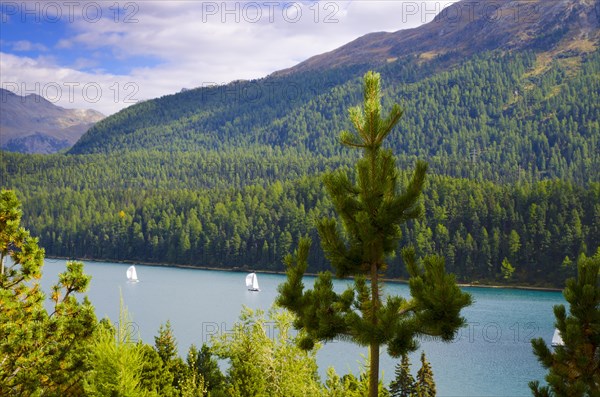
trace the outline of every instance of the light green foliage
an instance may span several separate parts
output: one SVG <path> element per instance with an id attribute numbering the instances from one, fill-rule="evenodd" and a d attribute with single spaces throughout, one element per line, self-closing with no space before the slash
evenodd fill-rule
<path id="1" fill-rule="evenodd" d="M 515 269 L 510 263 L 507 258 L 504 258 L 502 262 L 501 269 L 502 275 L 505 280 L 509 280 L 511 279 Z"/>
<path id="2" fill-rule="evenodd" d="M 180 383 L 181 397 L 204 397 L 208 392 L 204 378 L 199 372 L 198 367 L 198 350 L 192 345 L 188 353 L 187 360 L 187 366 L 188 370 L 186 375 Z"/>
<path id="3" fill-rule="evenodd" d="M 177 356 L 178 351 L 177 347 L 177 343 L 174 337 L 170 321 L 167 321 L 165 325 L 160 325 L 159 330 L 159 334 L 155 338 L 155 348 L 158 354 L 162 360 L 168 366 Z"/>
<path id="4" fill-rule="evenodd" d="M 108 320 L 102 320 L 98 328 L 91 346 L 89 359 L 93 369 L 86 378 L 85 393 L 91 397 L 118 396 L 129 397 L 146 396 L 148 391 L 142 388 L 142 372 L 144 368 L 144 361 L 146 356 L 140 344 L 136 343 L 139 335 L 135 335 L 131 319 L 125 308 L 121 302 L 119 321 L 115 328 Z"/>
<path id="5" fill-rule="evenodd" d="M 577 262 L 578 273 L 577 278 L 569 279 L 563 292 L 565 298 L 569 305 L 569 315 L 563 305 L 558 305 L 553 308 L 556 319 L 555 327 L 560 331 L 564 345 L 554 347 L 552 351 L 546 344 L 542 338 L 532 339 L 533 351 L 544 368 L 549 370 L 546 379 L 548 386 L 540 386 L 539 381 L 533 381 L 529 384 L 535 397 L 595 397 L 600 396 L 600 247 L 592 258 L 581 257 Z"/>
<path id="6" fill-rule="evenodd" d="M 345 390 L 344 383 L 342 379 L 336 372 L 334 367 L 328 367 L 327 372 L 327 377 L 323 386 L 322 397 L 345 397 Z"/>
<path id="7" fill-rule="evenodd" d="M 221 358 L 230 360 L 227 376 L 226 394 L 231 397 L 310 397 L 319 395 L 320 389 L 315 356 L 316 352 L 305 352 L 295 345 L 296 338 L 290 335 L 293 317 L 288 311 L 271 309 L 266 317 L 261 310 L 253 311 L 248 308 L 244 308 L 232 332 L 225 333 L 212 340 L 213 351 Z"/>
<path id="8" fill-rule="evenodd" d="M 326 381 L 322 392 L 321 397 L 368 397 L 369 393 L 369 372 L 368 361 L 364 356 L 360 368 L 360 373 L 358 378 L 352 374 L 346 374 L 340 378 L 333 367 L 328 368 Z M 379 396 L 384 397 L 390 396 L 389 392 L 385 387 L 383 381 L 378 382 L 378 390 Z"/>
<path id="9" fill-rule="evenodd" d="M 204 397 L 207 392 L 203 376 L 199 373 L 197 362 L 198 352 L 193 346 L 189 351 L 187 364 L 177 354 L 177 345 L 169 322 L 160 327 L 159 334 L 155 339 L 156 348 L 142 343 L 134 333 L 135 326 L 121 302 L 119 322 L 114 326 L 107 320 L 102 321 L 90 350 L 89 360 L 93 369 L 87 376 L 85 391 L 89 396 L 107 396 L 182 397 Z"/>
<path id="10" fill-rule="evenodd" d="M 519 251 L 521 247 L 521 243 L 519 234 L 514 230 L 511 230 L 508 243 L 509 245 L 509 252 L 512 260 L 514 261 L 516 258 L 516 256 Z"/>
<path id="11" fill-rule="evenodd" d="M 410 276 L 411 300 L 389 295 L 383 303 L 382 277 L 388 268 L 387 260 L 396 253 L 402 233 L 400 226 L 422 214 L 423 208 L 419 201 L 424 184 L 427 164 L 418 160 L 413 174 L 401 188 L 394 155 L 382 145 L 404 112 L 395 104 L 387 116 L 382 116 L 380 81 L 379 73 L 368 72 L 364 77 L 364 105 L 350 109 L 349 114 L 355 133 L 345 131 L 341 135 L 342 144 L 361 151 L 362 157 L 357 161 L 354 175 L 350 175 L 343 169 L 325 175 L 323 182 L 339 219 L 324 218 L 317 224 L 321 246 L 338 277 L 354 276 L 354 286 L 339 294 L 333 290 L 332 275 L 329 271 L 319 273 L 313 289 L 305 291 L 302 278 L 307 268 L 310 239 L 301 239 L 295 256 L 288 255 L 285 260 L 287 268 L 287 281 L 279 287 L 278 304 L 292 311 L 297 317 L 294 325 L 306 332 L 299 345 L 310 350 L 316 341 L 328 341 L 342 337 L 363 346 L 369 346 L 369 397 L 378 396 L 380 346 L 387 345 L 389 354 L 396 356 L 414 350 L 417 345 L 416 336 L 429 335 L 448 341 L 464 323 L 459 311 L 471 303 L 470 296 L 459 289 L 453 276 L 446 274 L 443 257 L 428 256 L 420 263 L 416 261 L 414 249 L 404 249 L 402 253 Z"/>
<path id="12" fill-rule="evenodd" d="M 562 263 L 562 267 L 566 269 L 570 268 L 574 264 L 572 260 L 570 259 L 568 255 L 566 255 Z"/>
<path id="13" fill-rule="evenodd" d="M 83 273 L 83 264 L 79 262 L 68 262 L 66 271 L 60 274 L 58 283 L 53 287 L 49 313 L 45 306 L 45 297 L 38 283 L 42 271 L 44 250 L 38 247 L 37 241 L 20 225 L 21 219 L 20 204 L 14 192 L 7 190 L 0 190 L 0 396 L 79 396 L 82 392 L 82 379 L 90 368 L 85 360 L 86 348 L 96 325 L 93 307 L 86 298 L 80 303 L 74 295 L 85 292 L 91 278 Z"/>

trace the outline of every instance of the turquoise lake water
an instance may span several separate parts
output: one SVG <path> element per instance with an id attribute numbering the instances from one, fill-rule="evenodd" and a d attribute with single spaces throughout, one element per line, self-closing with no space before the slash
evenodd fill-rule
<path id="1" fill-rule="evenodd" d="M 462 312 L 468 323 L 451 343 L 423 340 L 420 349 L 411 355 L 413 374 L 418 370 L 421 349 L 425 351 L 433 369 L 439 396 L 531 396 L 527 383 L 532 380 L 542 380 L 546 372 L 539 364 L 532 352 L 530 338 L 543 337 L 549 345 L 554 329 L 553 305 L 565 303 L 561 292 L 530 291 L 510 289 L 465 288 L 474 298 L 474 304 Z M 131 314 L 134 328 L 144 342 L 153 344 L 160 325 L 170 320 L 182 357 L 186 354 L 189 346 L 193 343 L 199 346 L 216 333 L 231 331 L 243 305 L 268 310 L 277 295 L 277 286 L 284 281 L 284 275 L 258 274 L 261 292 L 248 292 L 245 287 L 245 273 L 136 265 L 140 283 L 127 283 L 125 275 L 128 264 L 85 262 L 85 272 L 93 277 L 88 296 L 95 307 L 98 318 L 107 317 L 116 322 L 118 318 L 120 295 Z M 362 355 L 367 355 L 367 349 L 343 342 L 334 342 L 324 346 L 316 356 L 322 376 L 328 366 L 334 366 L 339 375 L 349 372 L 358 373 Z M 46 259 L 42 284 L 46 292 L 56 282 L 58 273 L 64 270 L 66 261 Z M 386 383 L 392 379 L 397 360 L 383 354 L 381 365 Z M 408 296 L 408 286 L 397 283 L 387 283 L 385 293 Z M 337 281 L 335 285 L 341 289 L 346 285 L 346 281 Z M 307 277 L 305 281 L 307 288 L 312 285 L 312 278 Z"/>

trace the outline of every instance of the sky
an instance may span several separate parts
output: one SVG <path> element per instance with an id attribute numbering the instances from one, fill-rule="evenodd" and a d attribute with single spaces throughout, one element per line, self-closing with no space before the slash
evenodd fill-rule
<path id="1" fill-rule="evenodd" d="M 61 107 L 91 109 L 110 115 L 136 102 L 175 93 L 185 89 L 228 83 L 235 80 L 262 78 L 276 71 L 293 66 L 312 56 L 333 50 L 367 33 L 382 31 L 390 32 L 415 27 L 431 20 L 452 1 L 399 1 L 395 0 L 311 1 L 155 1 L 151 0 L 129 1 L 112 0 L 108 1 L 30 1 L 0 1 L 0 87 L 21 95 L 37 94 Z"/>

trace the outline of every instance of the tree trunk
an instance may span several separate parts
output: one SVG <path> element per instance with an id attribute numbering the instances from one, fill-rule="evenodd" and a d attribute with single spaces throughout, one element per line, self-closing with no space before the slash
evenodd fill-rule
<path id="1" fill-rule="evenodd" d="M 379 366 L 379 344 L 372 340 L 370 347 L 369 392 L 369 397 L 378 397 Z M 372 293 L 371 320 L 374 327 L 376 326 L 378 321 L 377 314 L 379 303 L 379 296 L 378 273 L 377 265 L 374 262 L 371 266 L 371 291 Z"/>
<path id="2" fill-rule="evenodd" d="M 370 346 L 370 366 L 369 389 L 369 397 L 378 397 L 379 368 L 379 345 L 374 342 L 372 342 Z"/>

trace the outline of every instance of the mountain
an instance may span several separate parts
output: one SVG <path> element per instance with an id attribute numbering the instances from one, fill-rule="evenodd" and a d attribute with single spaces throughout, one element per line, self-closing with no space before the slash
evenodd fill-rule
<path id="1" fill-rule="evenodd" d="M 360 76 L 366 69 L 374 69 L 382 73 L 387 90 L 385 94 L 408 100 L 407 106 L 415 105 L 416 95 L 407 96 L 405 91 L 417 85 L 428 91 L 435 79 L 458 70 L 467 62 L 491 56 L 490 63 L 510 62 L 511 57 L 528 58 L 526 69 L 508 71 L 509 65 L 496 65 L 507 74 L 500 83 L 506 91 L 498 94 L 506 99 L 502 105 L 505 117 L 525 101 L 534 101 L 536 106 L 551 98 L 544 94 L 536 99 L 527 98 L 551 69 L 563 74 L 551 83 L 556 93 L 568 87 L 566 82 L 582 70 L 582 66 L 600 46 L 600 0 L 575 0 L 474 2 L 463 0 L 447 8 L 433 21 L 417 28 L 390 33 L 371 33 L 333 51 L 311 58 L 293 68 L 281 71 L 259 80 L 235 82 L 225 86 L 197 88 L 142 103 L 128 108 L 96 125 L 71 150 L 72 154 L 148 148 L 195 149 L 227 145 L 247 145 L 252 142 L 283 147 L 299 146 L 320 151 L 336 139 L 324 136 L 323 130 L 346 128 L 345 115 L 347 106 L 358 103 L 360 96 Z M 452 82 L 462 94 L 472 82 L 456 80 L 471 76 L 452 76 Z M 417 154 L 422 148 L 413 149 L 400 145 L 396 149 Z M 487 77 L 474 76 L 480 85 L 488 85 Z M 473 109 L 463 109 L 467 114 L 474 115 Z M 314 116 L 322 122 L 317 123 L 310 121 Z M 492 125 L 492 120 L 486 120 L 485 125 Z"/>
<path id="2" fill-rule="evenodd" d="M 382 74 L 384 100 L 403 103 L 405 114 L 390 147 L 406 164 L 416 157 L 429 161 L 432 171 L 455 177 L 472 177 L 476 174 L 497 181 L 512 181 L 525 170 L 537 178 L 568 178 L 587 184 L 600 158 L 598 148 L 600 110 L 598 106 L 600 87 L 600 0 L 560 0 L 556 1 L 502 1 L 482 3 L 463 1 L 454 4 L 467 10 L 475 4 L 495 5 L 498 17 L 451 18 L 448 14 L 418 28 L 390 33 L 376 33 L 365 36 L 335 51 L 312 58 L 294 68 L 252 81 L 237 81 L 227 85 L 192 89 L 134 105 L 96 124 L 70 149 L 69 154 L 124 153 L 133 151 L 212 152 L 223 153 L 236 148 L 258 152 L 274 149 L 303 156 L 344 157 L 349 153 L 337 143 L 339 131 L 349 128 L 346 109 L 361 102 L 361 75 L 370 68 Z"/>
<path id="3" fill-rule="evenodd" d="M 515 51 L 528 49 L 537 50 L 551 50 L 553 55 L 587 52 L 598 45 L 600 20 L 600 2 L 596 0 L 542 0 L 475 2 L 464 0 L 448 6 L 437 15 L 433 21 L 413 29 L 402 30 L 391 33 L 381 32 L 368 34 L 333 51 L 312 57 L 296 66 L 274 73 L 279 75 L 341 67 L 358 64 L 380 65 L 413 54 L 423 59 L 449 54 L 455 57 L 471 56 L 482 51 L 499 50 Z"/>
<path id="4" fill-rule="evenodd" d="M 93 125 L 104 118 L 103 114 L 93 110 L 67 109 L 57 106 L 37 94 L 31 94 L 23 97 L 4 89 L 0 89 L 1 100 L 0 109 L 0 148 L 9 151 L 27 153 L 53 153 L 70 147 Z"/>

